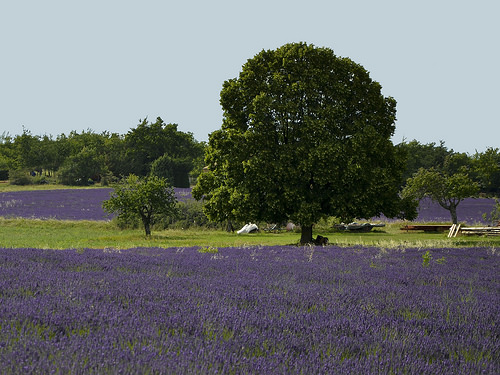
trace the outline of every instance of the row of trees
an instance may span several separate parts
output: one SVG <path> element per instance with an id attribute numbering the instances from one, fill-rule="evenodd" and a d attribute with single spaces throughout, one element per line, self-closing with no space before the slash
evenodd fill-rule
<path id="1" fill-rule="evenodd" d="M 500 152 L 499 148 L 489 148 L 483 152 L 477 152 L 473 155 L 457 152 L 446 147 L 442 140 L 438 146 L 436 143 L 423 144 L 415 140 L 408 142 L 402 142 L 396 146 L 403 150 L 406 157 L 406 167 L 402 177 L 405 183 L 422 169 L 429 171 L 432 170 L 438 172 L 443 176 L 451 176 L 457 174 L 466 174 L 472 181 L 478 185 L 479 192 L 487 196 L 500 196 Z"/>
<path id="2" fill-rule="evenodd" d="M 135 175 L 130 175 L 123 179 L 115 186 L 115 190 L 111 198 L 103 203 L 103 208 L 110 213 L 117 213 L 119 225 L 132 226 L 136 223 L 141 222 L 145 230 L 146 235 L 150 235 L 152 226 L 158 223 L 166 224 L 180 220 L 186 226 L 193 225 L 193 220 L 208 226 L 207 220 L 201 211 L 202 207 L 200 202 L 176 202 L 173 190 L 166 180 L 151 174 L 141 179 Z M 477 195 L 479 191 L 479 184 L 470 178 L 468 166 L 457 168 L 458 160 L 462 160 L 463 155 L 447 151 L 443 165 L 431 164 L 424 168 L 420 163 L 430 160 L 430 154 L 424 153 L 427 157 L 410 161 L 419 170 L 408 179 L 401 193 L 411 205 L 412 200 L 418 200 L 426 196 L 438 202 L 441 206 L 450 211 L 453 223 L 457 223 L 457 206 L 464 198 Z M 409 144 L 398 145 L 399 148 L 407 148 L 433 150 L 440 152 L 446 149 L 443 144 L 437 147 L 433 145 L 422 145 L 414 141 Z M 494 222 L 500 220 L 499 211 L 500 207 L 497 199 L 497 209 L 484 219 Z"/>
<path id="3" fill-rule="evenodd" d="M 131 174 L 144 177 L 150 173 L 164 178 L 175 187 L 190 187 L 189 174 L 198 175 L 202 168 L 205 144 L 195 140 L 192 134 L 179 131 L 176 124 L 166 124 L 159 116 L 155 122 L 148 122 L 147 119 L 141 120 L 138 126 L 124 135 L 106 132 L 98 134 L 90 130 L 79 133 L 73 131 L 68 135 L 62 134 L 54 138 L 50 135 L 38 136 L 25 129 L 21 135 L 13 137 L 3 134 L 0 138 L 0 179 L 26 179 L 30 172 L 38 176 L 38 182 L 57 175 L 58 182 L 69 185 L 86 185 L 91 181 L 108 180 Z"/>
<path id="4" fill-rule="evenodd" d="M 489 148 L 483 153 L 476 153 L 472 156 L 462 153 L 456 153 L 451 150 L 447 150 L 442 141 L 438 147 L 434 144 L 423 145 L 415 141 L 409 143 L 405 143 L 397 146 L 406 150 L 408 157 L 406 172 L 404 176 L 405 184 L 401 195 L 408 199 L 420 200 L 425 197 L 429 197 L 449 212 L 453 223 L 458 223 L 457 208 L 461 201 L 469 197 L 476 197 L 481 193 L 487 196 L 498 196 L 500 192 L 500 154 L 498 149 Z"/>

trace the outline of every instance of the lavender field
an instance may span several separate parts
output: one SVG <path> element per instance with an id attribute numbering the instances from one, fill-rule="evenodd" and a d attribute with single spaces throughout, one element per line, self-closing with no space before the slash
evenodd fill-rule
<path id="1" fill-rule="evenodd" d="M 0 366 L 2 374 L 103 373 L 142 374 L 152 373 L 192 374 L 500 374 L 500 254 L 492 248 L 434 249 L 427 253 L 418 249 L 388 250 L 375 248 L 299 247 L 250 247 L 213 249 L 202 254 L 198 248 L 139 248 L 128 250 L 74 250 L 0 249 Z"/>
<path id="2" fill-rule="evenodd" d="M 102 210 L 102 202 L 110 198 L 113 188 L 97 188 L 95 189 L 77 189 L 43 190 L 4 192 L 0 193 L 0 216 L 7 217 L 16 217 L 38 219 L 81 220 L 108 220 L 111 218 Z M 191 198 L 191 189 L 175 188 L 175 192 L 176 196 L 179 201 L 184 201 Z"/>
<path id="3" fill-rule="evenodd" d="M 0 193 L 0 216 L 7 217 L 13 217 L 68 220 L 110 220 L 102 209 L 101 205 L 104 200 L 108 199 L 113 189 L 108 188 L 100 189 L 71 189 L 6 192 Z M 489 214 L 493 209 L 495 205 L 494 199 L 476 199 L 470 198 L 462 201 L 458 208 L 458 218 L 460 222 L 470 224 L 484 223 L 483 214 Z M 422 200 L 416 222 L 451 222 L 450 213 L 430 200 Z M 181 201 L 191 200 L 191 189 L 175 188 L 176 198 Z"/>
<path id="4" fill-rule="evenodd" d="M 480 198 L 476 199 L 472 198 L 467 198 L 460 203 L 457 209 L 458 218 L 459 222 L 470 224 L 485 224 L 485 220 L 483 218 L 483 214 L 489 215 L 495 206 L 495 199 Z M 429 222 L 451 222 L 450 212 L 429 199 L 425 199 L 420 202 L 418 219 L 417 217 L 416 221 Z"/>

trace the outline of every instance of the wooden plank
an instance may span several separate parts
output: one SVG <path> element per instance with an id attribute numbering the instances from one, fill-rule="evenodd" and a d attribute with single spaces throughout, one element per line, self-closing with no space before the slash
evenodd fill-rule
<path id="1" fill-rule="evenodd" d="M 456 224 L 452 224 L 452 225 L 450 229 L 447 237 L 449 238 L 454 237 L 455 227 L 456 229 Z"/>
<path id="2" fill-rule="evenodd" d="M 468 235 L 482 235 L 493 236 L 500 235 L 500 228 L 498 227 L 465 227 L 461 229 L 461 234 Z"/>

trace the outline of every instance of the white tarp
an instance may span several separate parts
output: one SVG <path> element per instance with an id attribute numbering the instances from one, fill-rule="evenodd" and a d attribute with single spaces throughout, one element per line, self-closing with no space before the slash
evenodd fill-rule
<path id="1" fill-rule="evenodd" d="M 257 225 L 252 223 L 248 223 L 242 228 L 238 231 L 236 232 L 239 234 L 243 234 L 250 233 L 250 232 L 258 230 L 258 226 Z"/>

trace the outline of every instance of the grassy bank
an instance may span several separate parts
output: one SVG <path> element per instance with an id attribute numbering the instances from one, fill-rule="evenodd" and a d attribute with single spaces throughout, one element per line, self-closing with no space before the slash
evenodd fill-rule
<path id="1" fill-rule="evenodd" d="M 153 231 L 153 235 L 149 238 L 145 236 L 142 229 L 132 229 L 120 230 L 113 222 L 6 219 L 0 218 L 0 247 L 15 248 L 46 248 L 56 249 L 79 248 L 102 248 L 165 247 L 208 246 L 224 247 L 252 245 L 286 245 L 297 244 L 301 234 L 295 232 L 268 233 L 263 231 L 252 234 L 240 235 L 219 230 L 206 230 L 198 229 Z M 367 233 L 345 233 L 327 229 L 316 230 L 314 234 L 320 234 L 329 238 L 330 244 L 342 246 L 373 246 L 390 248 L 401 247 L 450 247 L 457 246 L 474 247 L 479 246 L 500 247 L 500 237 L 469 237 L 447 238 L 446 233 L 429 233 L 400 231 L 401 223 L 394 223 Z"/>

